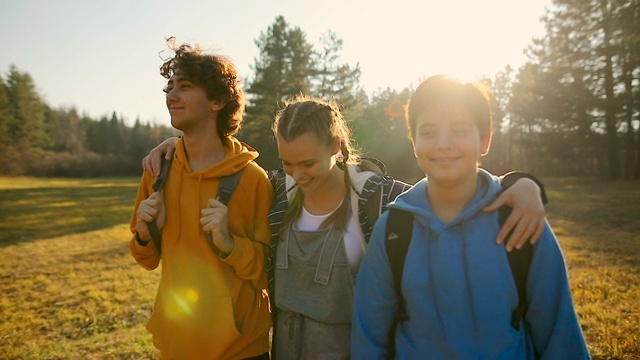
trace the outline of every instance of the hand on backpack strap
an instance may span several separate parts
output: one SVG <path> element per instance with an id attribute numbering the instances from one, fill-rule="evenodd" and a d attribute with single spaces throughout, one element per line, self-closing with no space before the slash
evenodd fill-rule
<path id="1" fill-rule="evenodd" d="M 228 209 L 226 206 L 216 199 L 212 198 L 208 200 L 208 206 L 202 209 L 200 221 L 205 232 L 211 234 L 213 245 L 224 254 L 229 254 L 232 252 L 234 245 L 234 241 L 228 230 L 228 220 L 227 215 Z"/>
<path id="2" fill-rule="evenodd" d="M 147 225 L 155 220 L 159 231 L 163 228 L 166 216 L 166 213 L 163 201 L 162 191 L 152 193 L 148 198 L 140 202 L 136 215 L 137 220 L 136 227 L 139 239 L 145 242 L 151 241 L 151 236 Z"/>

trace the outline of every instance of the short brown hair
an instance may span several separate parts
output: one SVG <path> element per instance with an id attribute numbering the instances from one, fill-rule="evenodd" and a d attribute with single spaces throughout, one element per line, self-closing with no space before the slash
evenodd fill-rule
<path id="1" fill-rule="evenodd" d="M 460 106 L 466 108 L 473 118 L 478 128 L 481 138 L 492 131 L 492 119 L 491 102 L 489 93 L 485 86 L 477 82 L 463 83 L 456 79 L 448 76 L 439 74 L 429 77 L 420 84 L 412 95 L 406 109 L 406 122 L 409 138 L 414 139 L 417 119 L 425 110 L 434 106 L 445 104 L 451 106 Z"/>

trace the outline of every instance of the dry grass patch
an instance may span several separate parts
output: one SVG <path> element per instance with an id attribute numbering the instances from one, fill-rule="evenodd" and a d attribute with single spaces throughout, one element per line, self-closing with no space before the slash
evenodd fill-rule
<path id="1" fill-rule="evenodd" d="M 144 326 L 150 315 L 160 271 L 148 272 L 137 265 L 128 251 L 128 223 L 139 179 L 70 180 L 6 179 L 0 178 L 0 320 L 0 359 L 156 359 L 157 353 Z M 640 181 L 609 182 L 577 179 L 545 179 L 551 200 L 548 218 L 558 237 L 567 260 L 573 296 L 588 345 L 594 359 L 640 359 L 640 309 L 638 302 L 640 293 Z"/>
<path id="2" fill-rule="evenodd" d="M 563 249 L 569 270 L 572 293 L 589 348 L 594 359 L 640 359 L 640 226 L 640 181 L 605 181 L 578 179 L 552 179 L 547 182 L 547 189 L 550 196 L 549 219 Z"/>
<path id="3" fill-rule="evenodd" d="M 143 271 L 134 261 L 128 251 L 129 232 L 127 225 L 119 225 L 108 229 L 6 246 L 0 250 L 0 285 L 3 295 L 0 305 L 0 317 L 4 320 L 0 326 L 0 350 L 3 359 L 153 359 L 156 352 L 149 343 L 149 336 L 144 326 L 150 315 L 159 273 Z"/>

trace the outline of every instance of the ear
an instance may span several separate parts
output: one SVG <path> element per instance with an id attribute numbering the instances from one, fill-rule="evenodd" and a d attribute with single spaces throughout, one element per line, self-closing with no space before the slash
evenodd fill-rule
<path id="1" fill-rule="evenodd" d="M 341 153 L 341 141 L 339 138 L 335 140 L 332 147 L 331 152 L 332 155 L 337 155 L 340 151 Z"/>
<path id="2" fill-rule="evenodd" d="M 490 149 L 492 137 L 493 132 L 489 131 L 482 138 L 481 136 L 480 155 L 484 156 L 488 154 Z"/>
<path id="3" fill-rule="evenodd" d="M 216 112 L 221 110 L 225 106 L 227 102 L 222 100 L 217 99 L 215 100 L 210 101 L 211 106 L 211 110 Z"/>

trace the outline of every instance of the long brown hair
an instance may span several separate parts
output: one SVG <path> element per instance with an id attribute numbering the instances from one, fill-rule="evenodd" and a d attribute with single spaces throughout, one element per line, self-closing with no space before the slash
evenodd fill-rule
<path id="1" fill-rule="evenodd" d="M 277 113 L 272 129 L 275 135 L 286 141 L 291 141 L 308 132 L 315 134 L 319 140 L 327 146 L 333 146 L 336 140 L 340 140 L 341 146 L 339 159 L 344 171 L 344 179 L 346 190 L 344 199 L 341 205 L 330 217 L 325 220 L 321 226 L 335 225 L 339 228 L 345 229 L 347 224 L 347 214 L 350 208 L 350 194 L 351 182 L 347 166 L 351 164 L 359 163 L 361 157 L 351 144 L 351 131 L 337 104 L 332 101 L 326 101 L 301 94 L 288 100 L 283 108 Z M 283 221 L 284 225 L 292 222 L 299 217 L 303 207 L 304 193 L 299 190 L 288 208 Z"/>

